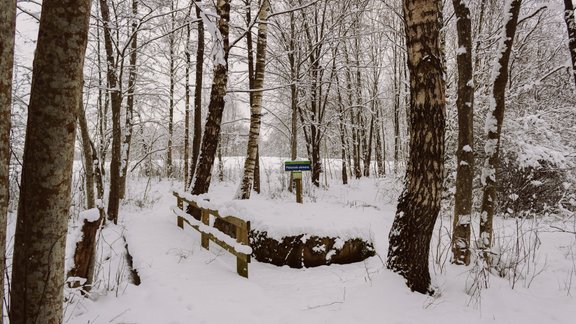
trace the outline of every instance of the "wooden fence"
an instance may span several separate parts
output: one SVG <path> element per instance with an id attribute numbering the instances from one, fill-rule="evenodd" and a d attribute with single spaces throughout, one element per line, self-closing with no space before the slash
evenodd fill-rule
<path id="1" fill-rule="evenodd" d="M 249 240 L 250 222 L 233 216 L 221 216 L 218 211 L 200 207 L 196 202 L 180 196 L 177 191 L 172 193 L 177 199 L 177 208 L 172 209 L 177 217 L 177 224 L 180 228 L 184 228 L 184 222 L 201 233 L 201 244 L 203 248 L 209 250 L 209 241 L 212 241 L 227 251 L 236 256 L 237 260 L 237 273 L 243 277 L 248 278 L 248 263 L 250 263 L 250 257 L 252 250 L 249 245 Z M 220 220 L 229 224 L 235 228 L 236 240 L 225 233 L 210 225 L 210 214 Z M 184 211 L 184 202 L 200 210 L 201 219 L 200 222 Z"/>

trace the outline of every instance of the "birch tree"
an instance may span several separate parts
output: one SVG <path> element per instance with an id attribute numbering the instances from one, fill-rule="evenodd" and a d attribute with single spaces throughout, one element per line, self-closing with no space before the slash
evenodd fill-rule
<path id="1" fill-rule="evenodd" d="M 31 95 L 28 110 L 28 119 L 21 180 L 20 197 L 16 228 L 12 272 L 10 322 L 15 324 L 26 323 L 62 323 L 65 245 L 69 212 L 76 123 L 82 91 L 84 58 L 87 42 L 91 4 L 91 0 L 43 0 L 36 51 L 34 59 Z"/>
<path id="2" fill-rule="evenodd" d="M 387 267 L 405 277 L 407 286 L 413 291 L 424 293 L 433 293 L 430 283 L 430 276 L 428 266 L 429 247 L 435 222 L 440 209 L 440 203 L 442 194 L 445 120 L 445 85 L 440 47 L 439 1 L 421 0 L 404 0 L 403 8 L 405 23 L 408 63 L 411 97 L 410 102 L 410 151 L 404 189 L 399 199 L 395 218 L 389 236 L 389 244 Z"/>
<path id="3" fill-rule="evenodd" d="M 270 4 L 268 0 L 263 0 L 258 15 L 258 29 L 255 72 L 254 87 L 250 89 L 251 93 L 250 127 L 244 171 L 243 177 L 236 195 L 236 199 L 249 199 L 251 194 L 256 162 L 258 155 L 258 144 L 260 132 L 263 90 L 264 84 L 267 34 L 267 19 L 270 8 Z"/>

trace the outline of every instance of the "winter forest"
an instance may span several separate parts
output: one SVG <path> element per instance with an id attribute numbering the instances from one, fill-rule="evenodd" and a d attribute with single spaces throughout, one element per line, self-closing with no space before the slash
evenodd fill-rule
<path id="1" fill-rule="evenodd" d="M 0 288 L 0 323 L 172 323 L 575 323 L 576 310 L 576 19 L 571 0 L 0 0 Z"/>

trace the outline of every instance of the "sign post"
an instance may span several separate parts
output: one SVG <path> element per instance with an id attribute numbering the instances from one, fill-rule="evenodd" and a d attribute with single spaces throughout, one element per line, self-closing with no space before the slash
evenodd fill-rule
<path id="1" fill-rule="evenodd" d="M 311 171 L 311 161 L 285 161 L 285 171 L 291 171 L 292 178 L 295 182 L 296 186 L 296 203 L 303 203 L 302 196 L 302 171 Z"/>

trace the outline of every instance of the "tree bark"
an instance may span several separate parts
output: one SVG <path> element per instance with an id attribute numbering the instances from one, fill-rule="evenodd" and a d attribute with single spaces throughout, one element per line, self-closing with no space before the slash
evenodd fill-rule
<path id="1" fill-rule="evenodd" d="M 198 33 L 196 58 L 195 77 L 194 106 L 194 132 L 192 148 L 192 159 L 190 167 L 189 184 L 192 185 L 199 156 L 202 138 L 202 97 L 203 75 L 204 53 L 204 25 L 201 16 L 201 1 L 196 1 L 196 16 L 199 20 L 197 26 L 197 33 Z"/>
<path id="2" fill-rule="evenodd" d="M 219 142 L 222 116 L 225 104 L 224 97 L 227 91 L 228 71 L 228 66 L 227 62 L 228 56 L 229 38 L 230 0 L 218 0 L 216 7 L 219 16 L 217 26 L 222 38 L 222 48 L 215 50 L 217 51 L 221 50 L 222 57 L 216 58 L 215 62 L 214 73 L 207 119 L 202 140 L 201 150 L 192 190 L 192 195 L 197 195 L 205 193 L 209 190 L 216 151 Z"/>
<path id="3" fill-rule="evenodd" d="M 458 138 L 457 164 L 456 187 L 453 226 L 452 249 L 453 254 L 452 263 L 468 265 L 470 261 L 470 225 L 473 199 L 472 195 L 474 171 L 473 134 L 473 113 L 474 91 L 473 85 L 471 25 L 470 10 L 463 0 L 452 0 L 456 16 L 458 43 L 459 48 L 457 52 L 458 80 L 458 95 L 456 103 L 458 114 L 458 123 L 459 127 Z"/>
<path id="4" fill-rule="evenodd" d="M 0 1 L 0 277 L 0 302 L 4 301 L 4 278 L 6 269 L 5 250 L 6 236 L 7 216 L 9 201 L 9 175 L 10 153 L 11 108 L 12 102 L 12 84 L 14 57 L 15 25 L 16 17 L 16 0 L 9 0 L 7 1 Z M 0 307 L 0 324 L 3 324 L 3 307 Z"/>
<path id="5" fill-rule="evenodd" d="M 186 27 L 186 37 L 185 60 L 185 106 L 184 129 L 184 174 L 184 190 L 187 190 L 189 182 L 189 176 L 190 145 L 189 141 L 190 137 L 190 74 L 191 56 L 190 51 L 191 31 L 191 27 L 189 23 Z M 191 7 L 188 13 L 188 18 L 190 18 L 190 15 Z M 189 6 L 193 6 L 192 2 Z"/>
<path id="6" fill-rule="evenodd" d="M 91 6 L 91 0 L 45 0 L 42 4 L 42 10 L 34 62 L 31 95 L 28 110 L 28 117 L 14 249 L 12 276 L 10 322 L 15 324 L 26 323 L 62 323 L 63 301 L 65 246 L 70 203 L 72 172 L 77 115 L 82 93 L 84 57 L 86 48 Z"/>
<path id="7" fill-rule="evenodd" d="M 494 76 L 493 91 L 493 99 L 486 118 L 485 130 L 487 139 L 485 146 L 486 157 L 482 171 L 481 180 L 483 187 L 483 194 L 481 207 L 480 228 L 480 237 L 478 241 L 478 248 L 484 251 L 484 256 L 487 263 L 490 264 L 490 251 L 492 244 L 493 225 L 492 225 L 494 212 L 496 205 L 496 191 L 497 181 L 496 176 L 499 163 L 500 140 L 505 108 L 505 93 L 508 80 L 508 65 L 514 39 L 522 0 L 512 0 L 508 8 L 505 8 L 504 13 L 505 20 L 498 50 L 499 56 L 497 62 L 499 67 Z"/>
<path id="8" fill-rule="evenodd" d="M 167 153 L 166 162 L 166 175 L 169 179 L 173 177 L 173 153 L 172 155 L 174 125 L 173 121 L 174 117 L 174 108 L 175 102 L 174 98 L 175 92 L 175 36 L 174 32 L 175 26 L 175 4 L 173 0 L 171 2 L 171 31 L 169 36 L 169 73 L 170 77 L 169 96 L 169 110 L 168 133 Z"/>
<path id="9" fill-rule="evenodd" d="M 94 166 L 93 155 L 89 133 L 83 103 L 81 97 L 78 116 L 78 123 L 80 130 L 81 137 L 82 153 L 84 165 L 85 173 L 85 181 L 86 203 L 86 209 L 90 209 L 95 207 L 94 184 Z"/>
<path id="10" fill-rule="evenodd" d="M 260 132 L 263 92 L 265 73 L 266 44 L 267 42 L 267 20 L 270 4 L 268 0 L 263 0 L 258 16 L 258 34 L 256 54 L 256 60 L 254 82 L 251 94 L 252 98 L 251 103 L 251 113 L 247 152 L 244 168 L 244 174 L 240 186 L 236 195 L 236 199 L 249 199 L 252 189 L 256 161 L 258 157 L 258 143 Z"/>
<path id="11" fill-rule="evenodd" d="M 445 121 L 445 82 L 442 76 L 443 71 L 439 44 L 438 1 L 412 0 L 404 0 L 403 10 L 405 20 L 411 97 L 410 110 L 411 119 L 410 142 L 410 152 L 404 189 L 399 199 L 396 216 L 389 235 L 389 244 L 387 267 L 403 276 L 410 290 L 422 293 L 433 293 L 430 283 L 428 264 L 429 247 L 435 222 L 439 211 L 442 192 Z"/>
<path id="12" fill-rule="evenodd" d="M 572 71 L 575 84 L 576 84 L 576 19 L 574 15 L 574 8 L 572 0 L 564 0 L 565 9 L 564 14 L 564 18 L 568 33 L 568 38 L 569 42 L 568 43 L 569 47 L 572 66 Z"/>
<path id="13" fill-rule="evenodd" d="M 125 132 L 122 145 L 122 157 L 120 177 L 120 188 L 119 195 L 121 200 L 125 198 L 126 183 L 129 161 L 134 121 L 133 123 L 134 113 L 134 96 L 136 83 L 137 71 L 136 67 L 137 61 L 137 49 L 138 43 L 137 39 L 138 33 L 138 23 L 137 19 L 138 15 L 138 0 L 132 0 L 132 23 L 130 51 L 129 66 L 129 72 L 127 96 L 126 107 L 125 128 Z"/>
<path id="14" fill-rule="evenodd" d="M 121 160 L 121 131 L 120 122 L 121 114 L 122 92 L 120 88 L 121 82 L 118 78 L 117 66 L 115 62 L 112 36 L 110 14 L 109 8 L 107 0 L 99 0 L 102 20 L 104 24 L 103 28 L 104 34 L 104 41 L 107 63 L 107 76 L 108 92 L 110 93 L 112 114 L 112 144 L 110 168 L 110 188 L 108 200 L 107 218 L 117 224 L 120 201 L 120 190 L 121 182 L 120 178 Z"/>

